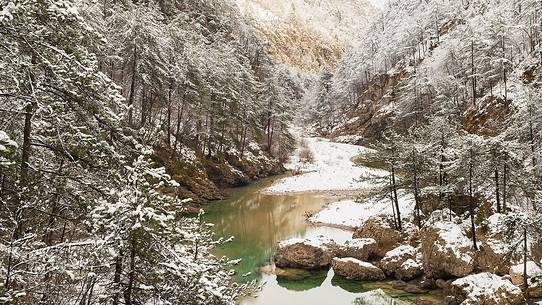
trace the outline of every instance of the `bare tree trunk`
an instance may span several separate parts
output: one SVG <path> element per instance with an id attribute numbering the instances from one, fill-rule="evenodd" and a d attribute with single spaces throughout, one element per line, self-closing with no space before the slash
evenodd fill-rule
<path id="1" fill-rule="evenodd" d="M 472 40 L 471 43 L 471 61 L 472 81 L 472 94 L 473 106 L 476 106 L 476 69 L 474 63 L 474 40 Z"/>
<path id="2" fill-rule="evenodd" d="M 140 110 L 140 120 L 139 127 L 141 128 L 145 126 L 147 111 L 147 93 L 145 84 L 143 84 L 142 89 L 141 103 Z"/>
<path id="3" fill-rule="evenodd" d="M 412 160 L 414 169 L 413 178 L 413 182 L 414 194 L 415 202 L 416 220 L 418 227 L 421 228 L 421 215 L 420 208 L 421 210 L 420 203 L 419 193 L 418 186 L 418 177 L 417 166 L 416 162 L 417 162 L 414 150 L 412 152 Z"/>
<path id="4" fill-rule="evenodd" d="M 504 90 L 504 100 L 506 103 L 507 99 L 507 73 L 506 64 L 503 59 L 503 72 Z M 505 44 L 505 40 L 503 35 L 502 42 L 503 58 L 506 59 Z"/>
<path id="5" fill-rule="evenodd" d="M 177 143 L 183 144 L 182 143 L 183 141 L 182 136 L 180 132 L 180 129 L 183 118 L 185 107 L 186 101 L 185 103 L 186 97 L 186 93 L 187 89 L 185 84 L 185 86 L 183 86 L 183 91 L 181 99 L 181 106 L 180 110 L 178 110 L 177 120 L 176 131 L 174 146 L 174 150 L 177 150 Z"/>
<path id="6" fill-rule="evenodd" d="M 474 217 L 475 210 L 474 208 L 473 187 L 472 183 L 473 171 L 473 152 L 471 148 L 470 152 L 469 173 L 469 205 L 470 215 L 471 225 L 471 229 L 473 244 L 474 249 L 477 250 L 477 246 L 476 231 Z"/>
<path id="7" fill-rule="evenodd" d="M 390 188 L 390 195 L 392 210 L 393 217 L 394 227 L 396 230 L 399 230 L 399 226 L 397 218 L 396 210 L 395 205 L 395 199 L 392 188 Z M 390 174 L 389 180 L 390 186 L 393 185 L 392 180 L 392 175 Z"/>
<path id="8" fill-rule="evenodd" d="M 529 105 L 529 123 L 530 137 L 530 141 L 532 160 L 532 165 L 534 168 L 537 164 L 536 158 L 535 155 L 535 140 L 534 136 L 533 119 L 533 107 L 532 105 L 533 104 Z"/>
<path id="9" fill-rule="evenodd" d="M 523 255 L 523 281 L 524 289 L 527 290 L 528 288 L 528 282 L 527 263 L 527 250 L 528 252 L 527 245 L 527 238 L 526 227 L 524 227 L 523 232 L 523 244 L 524 248 Z"/>
<path id="10" fill-rule="evenodd" d="M 398 227 L 399 230 L 402 231 L 402 222 L 401 218 L 400 209 L 398 201 L 397 189 L 396 185 L 395 170 L 394 165 L 392 162 L 391 169 L 392 188 L 393 194 L 393 196 L 396 212 L 397 210 Z"/>
<path id="11" fill-rule="evenodd" d="M 168 148 L 171 148 L 171 138 L 170 134 L 171 122 L 172 110 L 171 106 L 172 100 L 172 82 L 170 82 L 168 90 L 168 98 L 166 126 L 165 131 L 166 137 L 166 141 Z"/>
<path id="12" fill-rule="evenodd" d="M 24 218 L 25 210 L 23 200 L 24 202 L 24 190 L 28 184 L 29 158 L 30 158 L 31 142 L 32 121 L 34 109 L 34 102 L 29 102 L 25 108 L 25 121 L 23 134 L 23 138 L 22 153 L 20 167 L 20 177 L 19 181 L 20 185 L 21 193 L 19 193 L 19 206 L 17 207 L 16 218 L 16 229 L 13 236 L 14 240 L 18 239 L 23 233 L 24 229 Z"/>
<path id="13" fill-rule="evenodd" d="M 497 166 L 495 169 L 495 189 L 496 199 L 497 209 L 497 213 L 501 213 L 501 206 L 500 197 L 499 178 L 499 172 Z"/>
<path id="14" fill-rule="evenodd" d="M 444 162 L 446 161 L 444 153 L 445 145 L 444 135 L 445 134 L 441 133 L 441 149 L 440 153 L 439 174 L 439 203 L 442 207 L 443 204 L 444 196 L 443 187 L 444 189 L 444 178 L 445 174 L 444 169 Z"/>
<path id="15" fill-rule="evenodd" d="M 504 165 L 503 176 L 503 180 L 502 187 L 503 185 L 502 200 L 502 209 L 503 213 L 506 213 L 507 209 L 506 203 L 507 199 L 507 190 L 508 170 L 508 154 L 506 151 L 504 154 Z"/>
<path id="16" fill-rule="evenodd" d="M 248 128 L 247 126 L 243 126 L 242 130 L 243 130 L 241 146 L 241 159 L 244 155 L 244 153 L 246 148 L 247 134 Z"/>
<path id="17" fill-rule="evenodd" d="M 132 125 L 133 113 L 133 107 L 135 95 L 135 85 L 137 73 L 136 68 L 137 70 L 137 44 L 134 48 L 133 56 L 132 69 L 132 76 L 128 101 L 128 108 L 129 106 L 128 115 L 128 122 L 130 126 Z"/>
<path id="18" fill-rule="evenodd" d="M 269 154 L 273 155 L 272 146 L 273 142 L 274 130 L 274 118 L 271 118 L 270 121 L 268 139 L 268 150 Z"/>
<path id="19" fill-rule="evenodd" d="M 115 287 L 114 289 L 116 290 L 113 296 L 112 301 L 112 305 L 118 305 L 119 301 L 121 286 L 122 264 L 123 256 L 123 252 L 120 248 L 118 253 L 115 259 L 115 271 L 113 281 L 113 283 Z"/>
<path id="20" fill-rule="evenodd" d="M 132 293 L 134 285 L 135 279 L 135 258 L 136 252 L 135 243 L 135 239 L 132 237 L 131 245 L 130 250 L 130 267 L 128 277 L 128 281 L 126 289 L 124 293 L 124 295 L 125 305 L 131 305 L 133 304 L 132 299 Z"/>

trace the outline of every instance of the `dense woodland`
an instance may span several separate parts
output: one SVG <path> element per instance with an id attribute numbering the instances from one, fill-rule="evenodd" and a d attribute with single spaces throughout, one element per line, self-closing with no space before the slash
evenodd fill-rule
<path id="1" fill-rule="evenodd" d="M 320 74 L 312 80 L 275 60 L 267 51 L 269 45 L 261 39 L 252 20 L 245 19 L 232 2 L 220 0 L 101 0 L 0 0 L 0 304 L 233 304 L 240 295 L 250 292 L 253 286 L 231 282 L 226 260 L 209 255 L 212 248 L 229 241 L 214 239 L 209 226 L 201 221 L 201 216 L 187 216 L 186 209 L 192 201 L 181 189 L 185 179 L 226 172 L 241 175 L 252 164 L 264 160 L 276 164 L 286 160 L 295 143 L 289 130 L 295 117 L 302 117 L 313 133 L 375 148 L 363 162 L 388 170 L 389 175 L 361 177 L 379 182 L 380 188 L 372 195 L 388 199 L 394 207 L 394 229 L 403 230 L 399 197 L 405 193 L 413 196 L 415 203 L 414 225 L 424 228 L 434 210 L 443 210 L 450 219 L 459 217 L 467 221 L 474 250 L 480 250 L 477 234 L 490 214 L 503 213 L 507 223 L 506 237 L 514 251 L 510 255 L 524 262 L 539 255 L 531 245 L 540 240 L 542 195 L 542 0 L 393 0 L 345 50 L 336 67 L 322 65 Z"/>
<path id="2" fill-rule="evenodd" d="M 542 120 L 542 2 L 531 0 L 499 1 L 424 1 L 391 1 L 359 43 L 346 51 L 336 71 L 324 68 L 319 79 L 310 92 L 315 102 L 309 121 L 322 133 L 373 147 L 377 152 L 366 161 L 388 170 L 391 176 L 363 178 L 380 180 L 382 187 L 376 195 L 391 200 L 398 216 L 401 212 L 397 192 L 405 192 L 412 195 L 416 203 L 415 224 L 422 228 L 433 210 L 447 208 L 450 220 L 457 214 L 470 219 L 470 234 L 474 248 L 478 248 L 476 233 L 485 218 L 494 213 L 505 213 L 509 223 L 510 243 L 516 246 L 513 255 L 531 260 L 531 244 L 541 238 L 542 158 L 541 136 Z M 395 216 L 395 227 L 402 230 L 401 217 Z"/>
<path id="3" fill-rule="evenodd" d="M 212 239 L 209 228 L 196 217 L 187 217 L 182 209 L 190 200 L 177 194 L 178 183 L 170 178 L 173 173 L 153 160 L 158 152 L 187 163 L 210 159 L 220 164 L 228 155 L 240 160 L 256 151 L 271 158 L 285 156 L 292 144 L 287 128 L 301 90 L 295 77 L 268 56 L 252 25 L 228 1 L 129 1 L 6 0 L 0 4 L 0 304 L 230 304 L 243 288 L 231 283 L 221 261 L 209 255 L 209 249 L 225 241 Z"/>

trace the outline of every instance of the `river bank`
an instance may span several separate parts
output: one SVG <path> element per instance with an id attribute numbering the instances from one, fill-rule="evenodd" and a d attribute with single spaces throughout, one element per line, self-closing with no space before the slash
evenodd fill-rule
<path id="1" fill-rule="evenodd" d="M 351 200 L 363 194 L 367 188 L 367 183 L 363 188 L 363 182 L 354 182 L 354 177 L 374 170 L 366 168 L 358 168 L 352 161 L 353 157 L 363 152 L 363 148 L 330 142 L 322 139 L 308 139 L 311 149 L 321 152 L 315 154 L 313 163 L 301 165 L 295 162 L 296 156 L 286 167 L 291 170 L 300 169 L 304 174 L 294 176 L 286 175 L 265 179 L 245 187 L 234 189 L 230 198 L 205 206 L 206 211 L 205 220 L 213 224 L 217 237 L 235 237 L 233 241 L 216 250 L 215 255 L 241 261 L 232 267 L 235 272 L 235 280 L 241 282 L 256 280 L 263 285 L 258 295 L 241 301 L 243 305 L 266 305 L 277 304 L 294 305 L 301 304 L 330 305 L 353 304 L 372 299 L 371 304 L 382 304 L 382 300 L 388 300 L 393 304 L 402 304 L 401 301 L 412 301 L 421 296 L 394 288 L 391 281 L 353 281 L 337 275 L 330 269 L 307 271 L 296 269 L 276 270 L 273 259 L 279 241 L 292 238 L 314 238 L 318 236 L 326 236 L 338 242 L 343 243 L 352 239 L 353 230 L 350 228 L 334 226 L 328 224 L 316 225 L 308 221 L 309 216 L 323 210 L 334 202 Z M 423 296 L 432 299 L 441 298 L 438 290 L 424 292 Z M 343 174 L 351 175 L 351 181 L 343 178 L 339 184 L 331 178 Z M 290 181 L 298 185 L 311 185 L 312 190 L 307 187 L 298 191 L 291 187 Z M 277 185 L 288 188 L 288 191 L 278 190 Z M 326 181 L 318 184 L 309 181 Z M 343 187 L 346 181 L 348 187 Z"/>
<path id="2" fill-rule="evenodd" d="M 327 194 L 321 193 L 270 194 L 263 191 L 277 180 L 283 177 L 266 178 L 251 185 L 233 190 L 231 197 L 205 206 L 206 213 L 204 217 L 205 221 L 213 224 L 216 237 L 228 238 L 234 236 L 234 240 L 217 249 L 214 254 L 220 257 L 225 256 L 232 260 L 241 260 L 231 268 L 235 271 L 234 279 L 239 282 L 256 281 L 263 285 L 257 296 L 241 300 L 241 305 L 270 305 L 274 304 L 295 305 L 300 304 L 331 305 L 352 304 L 364 296 L 378 299 L 371 293 L 364 295 L 366 293 L 381 289 L 390 300 L 412 300 L 418 296 L 393 288 L 390 281 L 372 282 L 364 282 L 352 281 L 335 275 L 332 269 L 309 271 L 291 269 L 281 270 L 279 274 L 271 268 L 278 241 L 291 238 L 310 238 L 325 235 L 339 242 L 344 242 L 352 238 L 353 231 L 325 226 L 314 226 L 307 221 L 307 211 L 316 212 L 324 208 L 330 203 L 347 198 L 340 193 Z M 438 291 L 432 291 L 426 295 L 433 299 L 439 297 Z M 367 304 L 382 304 L 377 302 Z"/>

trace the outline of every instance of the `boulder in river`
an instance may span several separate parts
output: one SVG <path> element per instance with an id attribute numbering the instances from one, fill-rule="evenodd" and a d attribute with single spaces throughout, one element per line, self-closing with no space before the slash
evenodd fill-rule
<path id="1" fill-rule="evenodd" d="M 373 216 L 366 221 L 361 228 L 355 231 L 353 235 L 353 239 L 370 238 L 375 240 L 377 244 L 377 250 L 374 254 L 380 257 L 384 257 L 387 252 L 395 248 L 403 239 L 401 233 L 393 228 L 391 220 L 387 217 L 383 216 Z"/>
<path id="2" fill-rule="evenodd" d="M 410 280 L 422 275 L 422 265 L 416 249 L 409 245 L 402 245 L 390 251 L 388 251 L 380 263 L 380 266 L 387 276 L 392 276 L 400 280 Z"/>
<path id="3" fill-rule="evenodd" d="M 371 238 L 362 238 L 360 239 L 353 239 L 346 241 L 344 245 L 341 245 L 338 252 L 338 256 L 343 257 L 352 257 L 361 260 L 366 260 L 370 257 L 374 255 L 378 249 L 377 244 L 375 240 Z"/>
<path id="4" fill-rule="evenodd" d="M 477 305 L 481 304 L 488 305 L 518 305 L 525 304 L 525 300 L 521 289 L 514 285 L 510 281 L 491 273 L 486 272 L 470 275 L 456 280 L 452 282 L 452 294 L 461 305 Z"/>
<path id="5" fill-rule="evenodd" d="M 393 297 L 387 294 L 381 289 L 373 290 L 359 294 L 354 303 L 354 304 L 377 305 L 387 304 L 400 305 L 405 305 L 409 304 L 409 302 L 401 300 L 396 297 Z"/>
<path id="6" fill-rule="evenodd" d="M 359 280 L 376 281 L 385 279 L 385 275 L 383 271 L 379 268 L 370 263 L 366 262 L 353 258 L 334 258 L 332 261 L 332 267 L 335 273 L 348 279 L 355 280 Z"/>
<path id="7" fill-rule="evenodd" d="M 422 245 L 421 249 L 423 268 L 426 276 L 434 278 L 463 277 L 469 275 L 474 270 L 475 256 L 471 241 L 465 234 L 461 226 L 452 222 L 443 221 L 436 223 L 430 227 L 423 228 L 420 233 Z"/>
<path id="8" fill-rule="evenodd" d="M 318 237 L 303 239 L 296 238 L 283 241 L 279 243 L 274 259 L 276 266 L 280 268 L 320 269 L 329 266 L 338 249 L 338 245 L 332 240 L 319 235 Z"/>

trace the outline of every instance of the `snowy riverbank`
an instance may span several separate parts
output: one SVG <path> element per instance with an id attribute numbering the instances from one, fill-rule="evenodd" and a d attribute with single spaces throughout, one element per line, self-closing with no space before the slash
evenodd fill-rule
<path id="1" fill-rule="evenodd" d="M 376 174 L 382 171 L 356 165 L 352 160 L 353 158 L 369 151 L 369 149 L 361 146 L 331 142 L 328 140 L 320 138 L 305 138 L 308 147 L 313 154 L 314 158 L 313 163 L 302 163 L 300 156 L 301 149 L 298 149 L 289 163 L 285 167 L 293 171 L 298 171 L 302 174 L 284 178 L 278 181 L 265 191 L 269 193 L 294 193 L 307 192 L 340 191 L 366 190 L 372 187 L 370 182 L 360 180 L 361 177 L 371 174 Z"/>
<path id="2" fill-rule="evenodd" d="M 330 203 L 327 207 L 309 218 L 309 222 L 320 225 L 327 225 L 352 230 L 359 228 L 371 217 L 384 215 L 392 217 L 394 213 L 389 198 L 381 200 L 370 199 L 361 203 L 354 200 L 347 200 Z M 401 219 L 407 219 L 411 218 L 414 210 L 414 201 L 411 195 L 399 196 L 399 204 L 402 209 Z"/>

